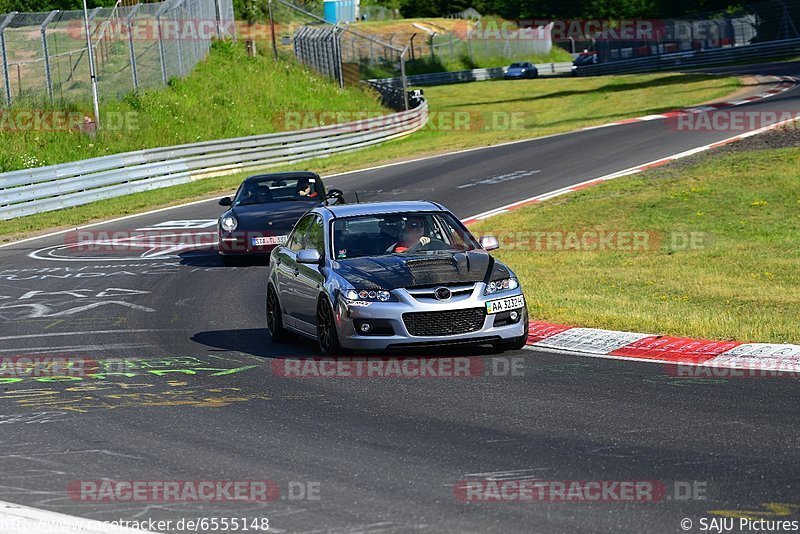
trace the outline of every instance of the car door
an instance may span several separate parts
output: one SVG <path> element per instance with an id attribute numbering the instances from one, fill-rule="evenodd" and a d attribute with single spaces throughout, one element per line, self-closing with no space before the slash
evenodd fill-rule
<path id="1" fill-rule="evenodd" d="M 314 214 L 308 214 L 298 221 L 288 238 L 286 245 L 281 247 L 276 255 L 274 268 L 278 294 L 282 309 L 284 322 L 289 326 L 297 328 L 296 319 L 296 278 L 298 270 L 296 259 L 297 252 L 302 249 L 306 231 L 314 219 Z"/>
<path id="2" fill-rule="evenodd" d="M 294 286 L 295 292 L 295 302 L 297 313 L 296 318 L 297 322 L 296 327 L 312 334 L 316 334 L 316 311 L 318 299 L 324 282 L 324 278 L 319 265 L 303 264 L 297 263 L 297 273 Z M 325 249 L 324 228 L 322 218 L 316 214 L 305 235 L 303 242 L 303 249 L 316 249 L 324 259 Z"/>

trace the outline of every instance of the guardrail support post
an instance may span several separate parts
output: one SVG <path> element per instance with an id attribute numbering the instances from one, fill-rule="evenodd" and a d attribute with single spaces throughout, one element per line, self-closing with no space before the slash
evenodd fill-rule
<path id="1" fill-rule="evenodd" d="M 158 45 L 159 54 L 162 78 L 162 81 L 165 86 L 168 83 L 165 54 L 163 40 L 163 32 L 161 22 L 161 17 L 166 10 L 169 4 L 166 1 L 158 10 L 155 15 L 157 25 Z"/>
<path id="2" fill-rule="evenodd" d="M 47 41 L 46 28 L 53 19 L 59 12 L 58 10 L 54 10 L 49 13 L 45 19 L 40 25 L 39 29 L 40 31 L 43 54 L 45 73 L 45 81 L 49 100 L 53 102 L 53 95 L 52 80 L 48 45 Z"/>
<path id="3" fill-rule="evenodd" d="M 178 29 L 175 40 L 176 42 L 177 53 L 179 72 L 179 76 L 182 78 L 184 75 L 182 41 L 180 29 L 180 17 L 178 8 L 182 5 L 182 3 L 178 3 L 173 10 L 173 19 Z"/>
<path id="4" fill-rule="evenodd" d="M 402 50 L 400 57 L 401 74 L 402 82 L 402 87 L 404 103 L 404 109 L 407 111 L 409 108 L 408 93 L 407 79 L 406 75 L 405 62 L 405 57 L 408 50 L 408 46 Z"/>
<path id="5" fill-rule="evenodd" d="M 12 101 L 11 88 L 10 84 L 7 53 L 5 37 L 5 30 L 18 12 L 10 12 L 0 24 L 0 55 L 2 58 L 2 64 L 4 79 L 4 85 L 7 107 L 11 107 Z"/>
<path id="6" fill-rule="evenodd" d="M 136 4 L 129 13 L 126 19 L 126 23 L 129 40 L 129 52 L 132 77 L 134 91 L 137 91 L 139 86 L 138 81 L 138 75 L 136 61 L 134 41 L 132 27 L 132 19 L 136 12 L 140 8 L 141 4 Z"/>
<path id="7" fill-rule="evenodd" d="M 344 80 L 343 61 L 341 45 L 341 32 L 337 27 L 334 33 L 334 41 L 335 65 L 337 72 L 337 76 L 339 83 L 340 88 L 344 88 Z"/>
<path id="8" fill-rule="evenodd" d="M 214 11 L 216 22 L 216 30 L 217 38 L 222 40 L 222 16 L 221 11 L 220 0 L 214 0 Z"/>

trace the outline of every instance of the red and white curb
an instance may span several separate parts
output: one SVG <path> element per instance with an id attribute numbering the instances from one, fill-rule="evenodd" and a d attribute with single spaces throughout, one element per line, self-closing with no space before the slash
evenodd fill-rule
<path id="1" fill-rule="evenodd" d="M 800 375 L 800 345 L 786 344 L 748 343 L 729 341 L 716 341 L 588 328 L 573 327 L 544 322 L 533 322 L 529 326 L 528 350 L 562 351 L 597 357 L 658 363 L 716 367 L 734 369 L 788 371 Z"/>
<path id="2" fill-rule="evenodd" d="M 786 344 L 748 343 L 729 341 L 717 341 L 566 326 L 543 322 L 530 322 L 527 349 L 575 353 L 596 357 L 667 364 L 675 364 L 733 369 L 768 370 L 787 370 L 800 376 L 800 345 Z M 638 173 L 695 154 L 721 146 L 795 122 L 795 117 L 716 142 L 560 189 L 516 202 L 466 218 L 462 222 L 467 225 L 565 194 L 577 191 L 613 179 Z M 758 95 L 730 103 L 714 104 L 720 107 L 739 104 L 774 95 L 793 87 L 799 82 L 793 78 L 783 77 L 786 81 L 774 89 Z M 626 121 L 665 119 L 669 114 Z M 676 113 L 704 111 L 708 106 L 692 109 L 697 111 L 684 110 Z"/>
<path id="3" fill-rule="evenodd" d="M 708 112 L 749 103 L 769 98 L 782 93 L 797 86 L 800 81 L 796 78 L 788 76 L 773 77 L 777 83 L 773 88 L 755 95 L 730 101 L 713 103 L 705 105 L 671 111 L 661 114 L 653 114 L 590 127 L 583 128 L 582 130 L 590 130 L 632 123 L 673 118 L 683 115 L 695 114 Z"/>

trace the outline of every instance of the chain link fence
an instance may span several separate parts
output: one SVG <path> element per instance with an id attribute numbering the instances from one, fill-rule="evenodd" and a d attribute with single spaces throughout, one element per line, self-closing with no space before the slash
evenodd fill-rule
<path id="1" fill-rule="evenodd" d="M 89 28 L 97 73 L 99 98 L 115 98 L 135 90 L 167 84 L 170 79 L 186 75 L 207 55 L 213 38 L 235 38 L 235 25 L 232 0 L 167 0 L 163 2 L 99 8 L 88 11 Z M 55 11 L 43 13 L 11 13 L 0 15 L 0 53 L 3 101 L 4 105 L 55 103 L 67 104 L 90 99 L 90 74 L 84 14 L 83 10 Z"/>
<path id="2" fill-rule="evenodd" d="M 294 28 L 291 39 L 292 50 L 298 60 L 335 81 L 342 87 L 359 83 L 362 79 L 377 78 L 399 78 L 405 81 L 405 65 L 407 57 L 408 47 L 397 46 L 376 37 L 353 29 L 346 25 L 330 25 L 320 16 L 287 0 L 277 0 L 278 4 L 288 9 L 292 14 L 301 16 L 303 20 L 302 25 L 297 25 L 297 19 L 292 20 L 293 26 L 283 21 L 277 21 L 287 28 Z M 396 96 L 383 94 L 384 98 L 396 103 Z M 408 97 L 404 96 L 404 109 L 409 109 Z M 404 92 L 408 87 L 403 82 Z"/>

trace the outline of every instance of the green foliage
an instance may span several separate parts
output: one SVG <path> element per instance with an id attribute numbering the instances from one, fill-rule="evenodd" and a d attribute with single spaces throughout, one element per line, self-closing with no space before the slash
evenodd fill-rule
<path id="1" fill-rule="evenodd" d="M 127 94 L 120 99 L 101 102 L 101 123 L 107 126 L 94 139 L 77 130 L 62 130 L 31 129 L 19 131 L 0 130 L 0 172 L 77 160 L 145 148 L 267 133 L 290 129 L 283 120 L 282 112 L 347 111 L 377 111 L 382 109 L 376 95 L 366 89 L 356 88 L 343 89 L 299 65 L 289 56 L 278 62 L 267 56 L 247 57 L 243 47 L 229 42 L 218 42 L 213 45 L 211 54 L 188 78 L 170 80 L 168 87 Z M 72 110 L 91 116 L 92 103 L 88 100 L 70 106 Z M 51 104 L 43 102 L 30 102 L 30 109 L 50 109 Z"/>

